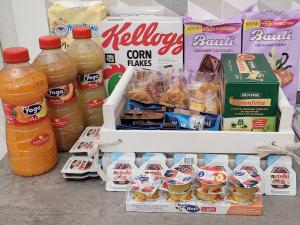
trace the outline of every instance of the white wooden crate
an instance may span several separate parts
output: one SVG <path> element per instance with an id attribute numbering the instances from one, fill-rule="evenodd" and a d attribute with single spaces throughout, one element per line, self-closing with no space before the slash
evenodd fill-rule
<path id="1" fill-rule="evenodd" d="M 275 141 L 280 144 L 286 145 L 294 143 L 294 134 L 291 127 L 293 113 L 293 109 L 280 88 L 279 95 L 279 108 L 281 112 L 281 119 L 279 128 L 279 132 L 243 132 L 221 131 L 193 131 L 171 130 L 116 130 L 116 123 L 119 119 L 120 115 L 124 108 L 125 100 L 125 89 L 134 72 L 134 67 L 128 67 L 117 86 L 114 92 L 103 106 L 104 122 L 101 133 L 101 140 L 105 143 L 114 142 L 120 138 L 121 143 L 108 146 L 102 148 L 102 152 L 183 152 L 206 153 L 241 153 L 252 154 L 256 153 L 256 147 L 260 145 L 267 145 Z"/>

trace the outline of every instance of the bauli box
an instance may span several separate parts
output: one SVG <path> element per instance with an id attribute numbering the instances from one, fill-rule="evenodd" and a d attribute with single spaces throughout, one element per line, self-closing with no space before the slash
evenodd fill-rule
<path id="1" fill-rule="evenodd" d="M 224 94 L 225 98 L 224 103 L 223 126 L 223 130 L 232 131 L 275 131 L 276 127 L 276 119 L 278 104 L 278 95 L 279 83 L 277 79 L 263 54 L 222 54 L 222 64 L 224 80 Z"/>
<path id="2" fill-rule="evenodd" d="M 160 70 L 167 66 L 172 66 L 176 68 L 183 68 L 183 45 L 182 22 L 181 17 L 149 16 L 134 16 L 112 17 L 107 17 L 99 26 L 102 47 L 105 53 L 105 61 L 103 71 L 103 73 L 105 84 L 109 94 L 111 94 L 112 87 L 119 78 L 125 71 L 128 66 L 140 67 L 143 68 Z"/>

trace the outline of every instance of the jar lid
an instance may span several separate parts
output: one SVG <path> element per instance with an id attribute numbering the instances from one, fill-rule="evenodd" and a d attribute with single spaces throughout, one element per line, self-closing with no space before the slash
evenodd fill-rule
<path id="1" fill-rule="evenodd" d="M 41 49 L 56 49 L 61 48 L 61 41 L 59 36 L 50 35 L 48 36 L 43 36 L 39 38 L 39 45 Z"/>
<path id="2" fill-rule="evenodd" d="M 131 181 L 130 179 L 130 185 L 131 191 L 138 191 L 147 194 L 147 193 L 152 194 L 158 189 L 162 182 L 161 178 L 152 174 L 140 174 L 132 179 Z"/>
<path id="3" fill-rule="evenodd" d="M 175 169 L 170 169 L 166 171 L 164 175 L 164 180 L 169 183 L 175 185 L 181 185 L 191 183 L 193 179 L 192 178 L 192 174 L 183 173 Z"/>
<path id="4" fill-rule="evenodd" d="M 237 170 L 232 173 L 230 177 L 230 182 L 234 185 L 238 186 L 242 188 L 255 188 L 259 186 L 261 181 L 261 177 L 260 176 L 256 171 L 242 170 Z"/>
<path id="5" fill-rule="evenodd" d="M 224 168 L 219 166 L 204 166 L 200 168 L 197 173 L 197 181 L 208 185 L 220 185 L 226 183 L 227 179 L 227 175 Z"/>
<path id="6" fill-rule="evenodd" d="M 85 39 L 90 38 L 92 37 L 91 30 L 89 27 L 81 26 L 83 27 L 77 27 L 73 28 L 72 33 L 74 39 Z"/>
<path id="7" fill-rule="evenodd" d="M 3 59 L 5 63 L 17 63 L 28 62 L 30 58 L 29 57 L 29 53 L 27 48 L 21 47 L 14 47 L 10 48 L 7 48 L 3 50 Z"/>

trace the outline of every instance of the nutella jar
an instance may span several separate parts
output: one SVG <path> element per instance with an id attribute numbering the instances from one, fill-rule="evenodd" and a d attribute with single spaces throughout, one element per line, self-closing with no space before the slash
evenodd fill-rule
<path id="1" fill-rule="evenodd" d="M 109 155 L 110 160 L 110 164 L 107 168 L 106 172 L 107 174 L 106 189 L 108 191 L 126 191 L 129 189 L 130 183 L 130 179 L 135 176 L 136 176 L 137 172 L 137 168 L 135 164 L 135 155 L 134 153 L 130 153 L 114 152 Z M 105 157 L 107 158 L 107 154 Z"/>
<path id="2" fill-rule="evenodd" d="M 265 183 L 265 194 L 268 195 L 283 195 L 292 196 L 296 195 L 296 174 L 294 170 L 292 168 L 292 160 L 290 156 L 270 155 L 267 160 L 267 164 L 268 168 L 266 169 L 264 173 Z"/>

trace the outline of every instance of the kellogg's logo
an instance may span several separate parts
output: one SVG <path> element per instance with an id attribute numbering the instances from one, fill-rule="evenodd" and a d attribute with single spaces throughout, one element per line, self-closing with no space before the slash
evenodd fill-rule
<path id="1" fill-rule="evenodd" d="M 112 44 L 112 48 L 117 51 L 120 50 L 120 46 L 127 46 L 131 45 L 138 46 L 153 46 L 164 45 L 158 49 L 158 55 L 166 55 L 170 50 L 172 54 L 175 55 L 179 54 L 183 48 L 183 35 L 175 33 L 169 32 L 171 33 L 161 33 L 157 32 L 158 22 L 154 22 L 150 24 L 143 23 L 136 27 L 134 31 L 128 31 L 132 24 L 131 22 L 127 22 L 122 25 L 116 25 L 110 28 L 102 33 L 102 38 L 105 38 L 101 45 L 105 48 Z"/>

